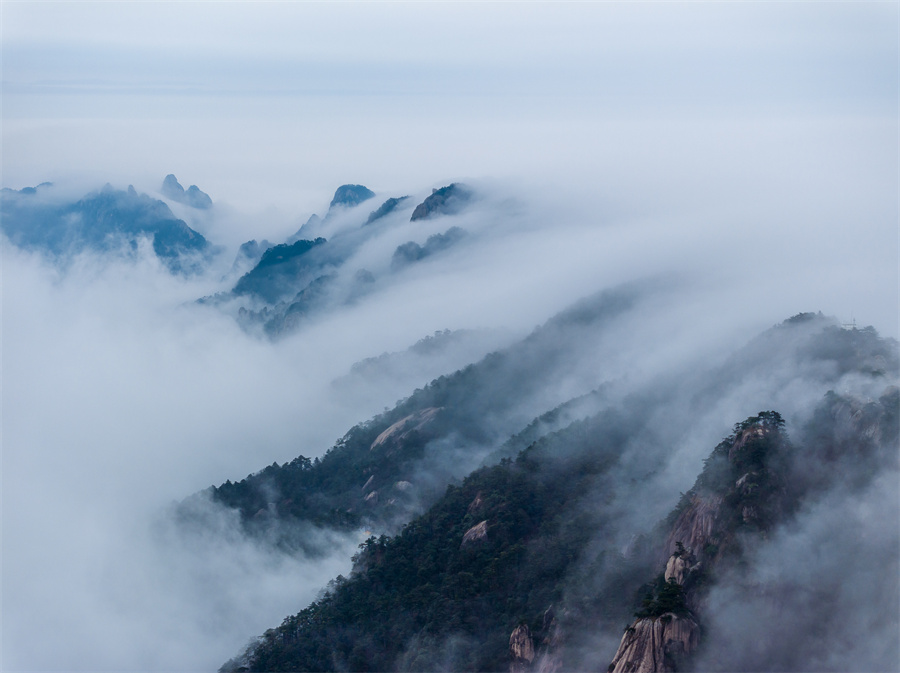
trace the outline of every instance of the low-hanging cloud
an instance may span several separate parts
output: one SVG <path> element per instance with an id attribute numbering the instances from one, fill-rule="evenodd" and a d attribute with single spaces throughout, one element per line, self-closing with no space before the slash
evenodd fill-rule
<path id="1" fill-rule="evenodd" d="M 900 608 L 896 602 L 900 592 L 900 540 L 895 515 L 898 501 L 900 476 L 895 469 L 879 474 L 866 489 L 856 493 L 838 488 L 804 508 L 795 520 L 781 528 L 769 543 L 748 550 L 747 564 L 739 571 L 725 577 L 710 593 L 706 610 L 709 644 L 702 651 L 697 664 L 698 670 L 756 670 L 887 671 L 895 667 L 900 650 L 897 635 L 900 624 Z"/>
<path id="2" fill-rule="evenodd" d="M 35 255 L 4 246 L 4 576 L 17 586 L 4 594 L 4 666 L 11 669 L 48 668 L 208 667 L 221 663 L 246 640 L 307 603 L 328 578 L 343 570 L 357 539 L 335 538 L 325 542 L 335 553 L 317 558 L 294 557 L 250 543 L 237 532 L 228 512 L 217 512 L 222 523 L 203 541 L 183 537 L 164 517 L 167 505 L 205 487 L 302 455 L 318 456 L 354 423 L 367 419 L 426 382 L 421 372 L 460 367 L 459 354 L 438 354 L 418 371 L 372 381 L 345 394 L 331 382 L 347 375 L 356 361 L 409 347 L 424 336 L 447 329 L 509 329 L 497 345 L 510 342 L 583 294 L 635 281 L 644 282 L 639 309 L 618 314 L 593 341 L 576 349 L 581 361 L 516 418 L 524 425 L 532 416 L 611 381 L 623 395 L 662 375 L 688 376 L 692 368 L 719 362 L 759 331 L 802 309 L 835 308 L 820 282 L 822 265 L 857 262 L 844 290 L 860 297 L 884 266 L 838 252 L 794 230 L 780 236 L 774 224 L 752 232 L 707 214 L 668 218 L 659 212 L 630 216 L 606 204 L 616 200 L 576 199 L 533 190 L 526 196 L 511 182 L 471 183 L 486 196 L 458 215 L 412 224 L 405 211 L 390 214 L 344 264 L 342 274 L 366 268 L 377 277 L 372 291 L 349 303 L 334 304 L 277 343 L 243 332 L 228 313 L 193 301 L 226 288 L 219 269 L 189 280 L 168 275 L 146 245 L 135 256 L 99 258 L 85 252 L 61 271 Z M 670 461 L 658 465 L 658 500 L 630 522 L 636 531 L 664 511 L 671 496 L 688 487 L 705 452 L 731 422 L 769 406 L 798 411 L 820 391 L 786 368 L 783 381 L 750 377 L 717 399 L 687 429 L 688 399 L 660 409 L 651 427 L 675 429 L 673 437 L 650 433 L 644 443 L 672 441 Z M 470 232 L 452 247 L 395 273 L 389 268 L 396 245 L 446 231 L 452 225 Z M 39 632 L 46 614 L 79 624 L 57 648 L 38 652 L 30 635 Z M 494 342 L 485 342 L 462 354 L 477 360 Z M 349 211 L 335 221 L 336 233 L 351 226 Z M 173 620 L 184 626 L 174 637 Z"/>
<path id="3" fill-rule="evenodd" d="M 795 6 L 777 16 L 757 7 L 666 9 L 663 16 L 604 4 L 538 8 L 512 17 L 499 7 L 477 20 L 464 8 L 345 7 L 273 5 L 262 12 L 234 6 L 212 22 L 206 5 L 162 14 L 149 5 L 69 7 L 62 14 L 35 3 L 4 7 L 3 187 L 20 188 L 50 179 L 61 198 L 76 199 L 107 181 L 157 197 L 168 172 L 210 194 L 214 208 L 200 213 L 176 204 L 172 211 L 224 251 L 205 274 L 187 280 L 167 274 L 145 242 L 133 255 L 77 255 L 64 271 L 3 241 L 3 669 L 204 669 L 218 666 L 251 638 L 306 605 L 328 578 L 346 570 L 356 539 L 321 537 L 331 555 L 296 557 L 246 541 L 229 512 L 209 507 L 210 532 L 194 539 L 169 519 L 170 505 L 202 489 L 302 455 L 319 456 L 352 425 L 368 419 L 427 382 L 520 337 L 578 298 L 628 282 L 647 282 L 638 310 L 622 312 L 577 352 L 580 361 L 519 412 L 518 422 L 608 382 L 620 398 L 662 379 L 672 403 L 660 405 L 635 441 L 628 473 L 657 487 L 644 508 L 628 508 L 629 491 L 621 493 L 617 546 L 663 515 L 731 424 L 764 408 L 778 408 L 795 428 L 821 393 L 815 373 L 785 364 L 777 373 L 750 373 L 735 386 L 716 387 L 690 377 L 727 365 L 728 355 L 766 328 L 802 311 L 821 311 L 898 337 L 896 61 L 891 8 Z M 284 242 L 314 213 L 324 217 L 334 188 L 345 182 L 364 183 L 377 197 L 322 224 L 327 239 L 349 232 L 388 198 L 410 195 L 346 258 L 335 279 L 333 301 L 294 332 L 274 342 L 242 331 L 227 310 L 194 302 L 234 286 L 229 274 L 239 244 L 251 239 Z M 367 372 L 361 384 L 352 364 L 386 353 L 401 353 L 424 337 L 446 329 L 500 335 Z M 480 198 L 455 215 L 410 223 L 411 210 L 432 191 L 457 180 L 471 186 Z M 451 247 L 392 273 L 390 259 L 399 245 L 445 233 L 453 225 L 468 233 Z M 354 295 L 353 278 L 364 269 L 375 281 Z M 864 397 L 879 393 L 842 378 L 837 383 Z M 132 32 L 150 20 L 163 30 Z M 887 508 L 889 490 L 871 492 Z M 702 400 L 680 393 L 707 390 Z"/>

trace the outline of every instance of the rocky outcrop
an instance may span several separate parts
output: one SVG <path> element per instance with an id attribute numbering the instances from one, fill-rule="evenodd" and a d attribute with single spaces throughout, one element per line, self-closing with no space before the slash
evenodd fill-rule
<path id="1" fill-rule="evenodd" d="M 674 554 L 668 560 L 664 574 L 664 578 L 666 582 L 673 580 L 678 584 L 683 586 L 690 566 L 688 558 L 682 555 Z"/>
<path id="2" fill-rule="evenodd" d="M 699 643 L 699 625 L 690 617 L 667 613 L 655 618 L 640 619 L 627 629 L 616 654 L 608 669 L 608 673 L 667 673 L 679 670 L 679 664 L 696 649 Z"/>
<path id="3" fill-rule="evenodd" d="M 531 664 L 535 657 L 534 643 L 529 628 L 526 624 L 521 624 L 513 630 L 509 641 L 510 673 L 525 673 L 531 669 Z"/>
<path id="4" fill-rule="evenodd" d="M 488 531 L 488 521 L 484 520 L 467 530 L 462 539 L 461 548 L 464 547 L 485 541 L 487 539 Z"/>
<path id="5" fill-rule="evenodd" d="M 740 557 L 741 542 L 737 530 L 746 535 L 766 532 L 784 513 L 785 493 L 782 477 L 770 468 L 771 457 L 788 445 L 781 432 L 782 418 L 775 412 L 761 412 L 734 427 L 734 433 L 715 448 L 693 488 L 683 496 L 669 527 L 659 561 L 664 571 L 649 587 L 636 621 L 626 629 L 616 654 L 608 669 L 610 673 L 651 673 L 683 670 L 685 659 L 695 651 L 699 642 L 700 629 L 696 616 L 703 612 L 704 588 L 712 578 L 711 571 L 721 565 L 724 557 L 730 565 Z"/>
<path id="6" fill-rule="evenodd" d="M 371 445 L 370 450 L 388 447 L 399 442 L 412 433 L 421 429 L 433 420 L 441 408 L 427 408 L 405 417 L 390 426 L 376 437 Z"/>
<path id="7" fill-rule="evenodd" d="M 558 673 L 563 670 L 561 651 L 562 645 L 561 631 L 552 606 L 544 612 L 541 628 L 538 632 L 532 633 L 527 624 L 523 623 L 516 627 L 510 636 L 509 647 L 510 673 Z"/>
<path id="8" fill-rule="evenodd" d="M 664 554 L 667 559 L 676 552 L 679 543 L 696 554 L 703 556 L 705 550 L 718 539 L 715 534 L 720 516 L 720 512 L 723 502 L 723 496 L 710 494 L 704 496 L 692 495 L 688 506 L 678 517 L 667 536 L 664 548 Z"/>

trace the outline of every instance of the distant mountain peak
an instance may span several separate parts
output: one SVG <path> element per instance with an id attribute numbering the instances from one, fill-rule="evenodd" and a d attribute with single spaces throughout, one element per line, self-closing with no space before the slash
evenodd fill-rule
<path id="1" fill-rule="evenodd" d="M 48 182 L 44 182 L 32 187 L 30 186 L 17 190 L 9 188 L 4 188 L 0 191 L 4 196 L 23 195 L 29 196 L 36 194 L 39 190 L 52 187 L 54 183 Z"/>
<path id="2" fill-rule="evenodd" d="M 164 179 L 161 190 L 164 195 L 175 200 L 180 200 L 184 195 L 184 189 L 174 174 L 168 174 Z"/>
<path id="3" fill-rule="evenodd" d="M 212 200 L 208 195 L 199 189 L 196 185 L 192 185 L 186 190 L 181 185 L 174 174 L 168 174 L 164 179 L 161 189 L 161 193 L 168 198 L 174 201 L 185 204 L 198 209 L 208 209 L 212 207 Z"/>
<path id="4" fill-rule="evenodd" d="M 432 189 L 432 194 L 416 207 L 409 221 L 414 221 L 440 215 L 446 215 L 458 213 L 472 197 L 472 191 L 461 183 L 451 183 L 450 185 L 437 189 Z"/>
<path id="5" fill-rule="evenodd" d="M 355 206 L 375 196 L 374 192 L 362 185 L 346 184 L 338 187 L 331 202 L 329 207 L 332 208 L 338 205 L 348 207 Z"/>
<path id="6" fill-rule="evenodd" d="M 108 183 L 100 189 L 90 193 L 73 203 L 51 203 L 26 199 L 4 199 L 2 211 L 2 227 L 10 241 L 19 247 L 42 250 L 59 259 L 84 250 L 107 251 L 124 242 L 133 248 L 139 238 L 147 236 L 152 239 L 154 253 L 175 273 L 193 273 L 201 270 L 203 257 L 213 253 L 207 240 L 174 215 L 166 203 L 136 191 L 132 185 L 121 191 Z M 25 189 L 18 193 L 27 195 L 36 193 L 37 189 Z"/>

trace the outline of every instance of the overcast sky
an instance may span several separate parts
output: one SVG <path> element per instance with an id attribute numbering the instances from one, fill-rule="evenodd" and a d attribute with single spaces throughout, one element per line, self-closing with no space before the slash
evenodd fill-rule
<path id="1" fill-rule="evenodd" d="M 361 182 L 378 189 L 461 176 L 524 176 L 592 184 L 611 172 L 653 172 L 661 165 L 671 174 L 694 153 L 658 140 L 690 133 L 700 156 L 718 144 L 715 125 L 731 121 L 748 141 L 768 125 L 840 120 L 851 133 L 860 124 L 890 122 L 881 141 L 895 150 L 897 99 L 897 3 L 346 3 L 12 2 L 2 3 L 3 73 L 3 185 L 15 187 L 75 174 L 153 184 L 169 171 L 230 203 L 280 202 L 315 208 L 342 182 Z M 779 160 L 762 145 L 759 157 L 731 158 L 734 163 Z"/>
<path id="2" fill-rule="evenodd" d="M 406 193 L 460 179 L 486 178 L 519 181 L 528 188 L 620 213 L 719 220 L 722 226 L 749 233 L 759 226 L 802 237 L 832 238 L 843 255 L 820 262 L 829 278 L 849 276 L 848 264 L 877 274 L 879 300 L 854 289 L 858 301 L 820 308 L 870 323 L 896 337 L 898 184 L 898 5 L 892 2 L 640 3 L 416 3 L 16 2 L 2 3 L 2 185 L 18 188 L 43 182 L 128 185 L 154 192 L 168 172 L 208 192 L 215 201 L 255 214 L 239 239 L 279 236 L 322 209 L 339 183 L 362 183 L 378 191 Z"/>
<path id="3" fill-rule="evenodd" d="M 404 348 L 439 328 L 510 328 L 519 335 L 582 296 L 614 284 L 662 274 L 678 276 L 683 295 L 647 322 L 658 339 L 632 344 L 650 367 L 742 345 L 760 330 L 801 311 L 820 311 L 898 336 L 898 3 L 418 3 L 16 2 L 0 2 L 2 65 L 2 186 L 17 189 L 50 180 L 77 195 L 107 182 L 156 194 L 166 173 L 207 191 L 217 205 L 203 234 L 231 248 L 250 238 L 284 241 L 312 212 L 323 214 L 338 184 L 363 183 L 385 197 L 418 194 L 461 178 L 526 208 L 510 219 L 475 209 L 460 221 L 479 237 L 477 245 L 411 272 L 370 301 L 328 316 L 298 336 L 273 344 L 250 338 L 227 316 L 189 303 L 219 288 L 210 277 L 185 281 L 165 274 L 151 256 L 130 263 L 83 258 L 63 275 L 39 259 L 5 246 L 3 262 L 3 668 L 8 669 L 210 669 L 314 595 L 327 578 L 344 571 L 355 540 L 335 542 L 336 556 L 317 564 L 281 556 L 270 558 L 241 540 L 183 548 L 152 527 L 168 502 L 300 453 L 319 456 L 341 433 L 411 391 L 392 388 L 382 398 L 351 399 L 329 388 L 357 360 Z M 726 432 L 742 416 L 719 419 Z M 718 425 L 697 433 L 719 438 Z M 380 250 L 387 260 L 399 238 Z"/>

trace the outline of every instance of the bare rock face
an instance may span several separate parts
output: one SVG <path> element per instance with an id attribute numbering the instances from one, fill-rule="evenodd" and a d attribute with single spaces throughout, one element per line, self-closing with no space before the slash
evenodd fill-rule
<path id="1" fill-rule="evenodd" d="M 373 451 L 380 448 L 388 448 L 399 443 L 412 432 L 422 429 L 435 418 L 440 408 L 427 408 L 403 418 L 390 426 L 380 434 L 373 442 L 370 448 Z"/>
<path id="2" fill-rule="evenodd" d="M 760 416 L 751 418 L 736 427 L 734 436 L 716 448 L 697 484 L 679 506 L 680 510 L 669 530 L 659 561 L 664 567 L 664 586 L 650 592 L 636 621 L 626 630 L 614 659 L 607 670 L 611 673 L 641 673 L 674 672 L 690 665 L 688 659 L 698 646 L 701 631 L 695 617 L 703 612 L 703 587 L 712 569 L 722 562 L 722 546 L 734 555 L 736 514 L 752 530 L 765 531 L 779 509 L 784 490 L 778 476 L 766 465 L 766 455 L 779 447 L 781 419 L 776 412 L 760 412 Z"/>
<path id="3" fill-rule="evenodd" d="M 673 554 L 669 559 L 667 563 L 664 575 L 664 579 L 668 582 L 670 579 L 674 579 L 679 585 L 683 585 L 689 568 L 688 560 L 684 556 L 677 554 Z"/>
<path id="4" fill-rule="evenodd" d="M 699 626 L 693 619 L 668 613 L 654 619 L 649 618 L 637 620 L 625 633 L 615 656 L 608 669 L 608 673 L 672 673 L 678 670 L 678 663 L 697 648 L 699 641 Z"/>
<path id="5" fill-rule="evenodd" d="M 683 542 L 685 547 L 692 550 L 703 559 L 702 550 L 714 540 L 723 499 L 720 495 L 709 495 L 704 497 L 694 496 L 689 506 L 683 511 L 674 524 L 667 537 L 665 547 L 665 553 L 668 559 L 676 551 L 678 542 Z"/>
<path id="6" fill-rule="evenodd" d="M 530 670 L 532 661 L 534 660 L 535 654 L 533 640 L 528 626 L 524 624 L 520 624 L 511 634 L 509 643 L 510 665 L 510 673 L 524 673 Z"/>
<path id="7" fill-rule="evenodd" d="M 488 532 L 487 519 L 470 528 L 464 535 L 461 544 L 461 548 L 473 544 L 486 540 Z"/>

